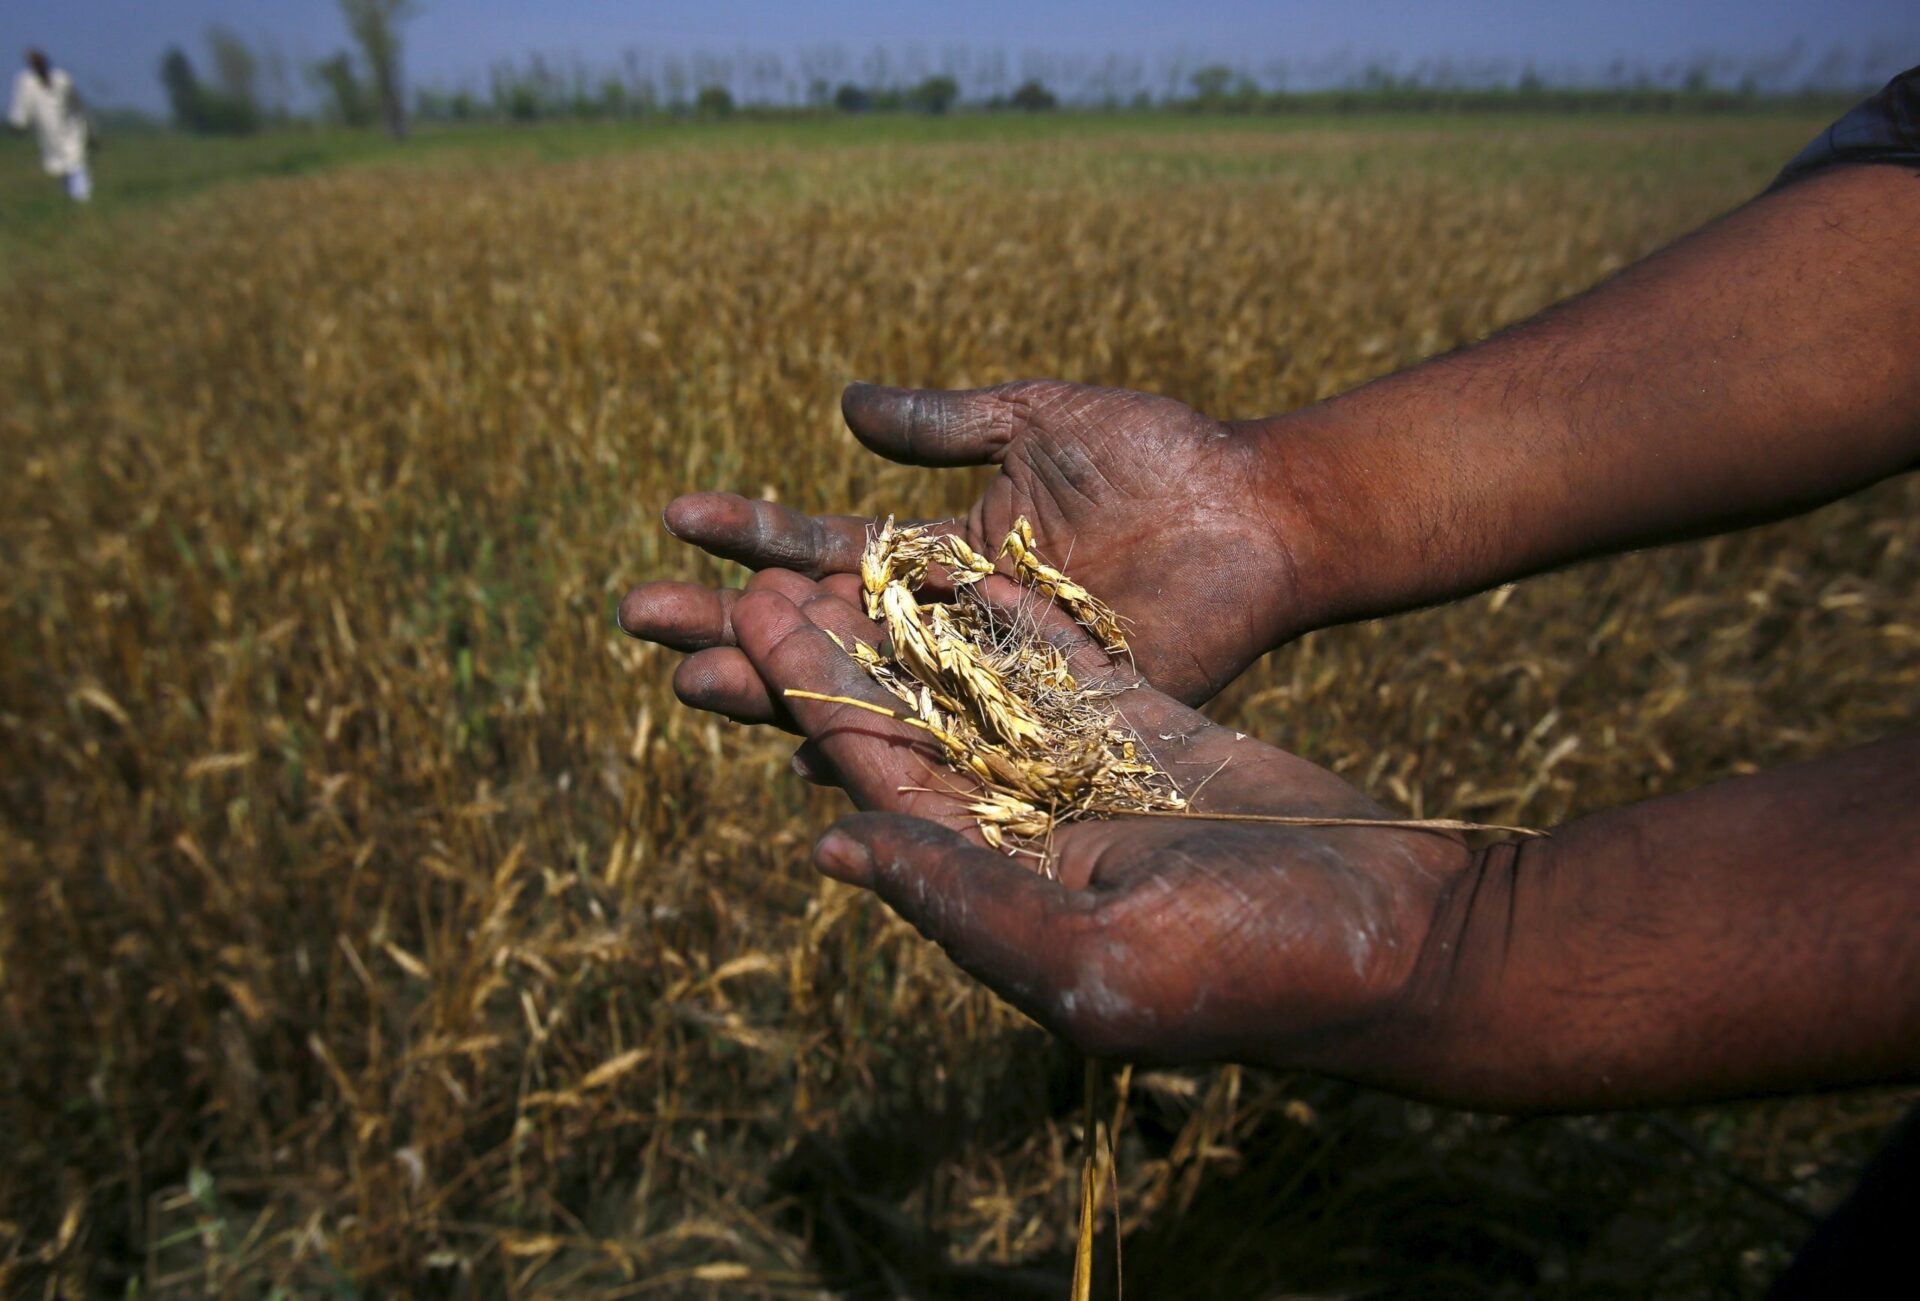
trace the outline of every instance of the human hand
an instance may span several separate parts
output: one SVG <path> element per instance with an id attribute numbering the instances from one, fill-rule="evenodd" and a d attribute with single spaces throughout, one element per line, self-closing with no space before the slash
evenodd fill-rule
<path id="1" fill-rule="evenodd" d="M 966 516 L 947 524 L 983 554 L 995 556 L 1017 516 L 1031 521 L 1039 551 L 1125 617 L 1136 664 L 1149 683 L 1191 704 L 1208 699 L 1253 661 L 1302 627 L 1292 550 L 1294 527 L 1274 455 L 1275 439 L 1251 425 L 1223 424 L 1169 398 L 1040 379 L 968 391 L 910 390 L 855 384 L 843 394 L 844 418 L 861 443 L 891 459 L 932 467 L 995 463 L 1001 469 Z M 721 492 L 679 497 L 666 508 L 666 524 L 676 536 L 755 569 L 784 568 L 815 577 L 856 572 L 870 521 L 850 516 L 811 517 L 781 506 Z M 619 618 L 628 632 L 690 652 L 732 643 L 727 613 L 736 596 L 679 583 L 650 583 L 627 594 Z M 770 712 L 743 674 L 727 676 L 744 696 L 689 696 L 687 702 L 741 718 Z"/>
<path id="2" fill-rule="evenodd" d="M 1346 1072 L 1363 1071 L 1376 1029 L 1391 1019 L 1418 961 L 1439 900 L 1470 862 L 1467 848 L 1454 836 L 1379 828 L 1278 826 L 1190 817 L 1122 817 L 1060 825 L 1048 846 L 1054 879 L 983 845 L 965 805 L 972 786 L 961 774 L 939 765 L 920 732 L 853 707 L 784 696 L 793 689 L 896 705 L 826 634 L 875 642 L 880 631 L 825 585 L 771 570 L 729 610 L 738 651 L 792 726 L 808 735 L 808 771 L 843 786 L 865 812 L 840 821 L 817 846 L 816 862 L 830 877 L 873 890 L 974 976 L 1086 1052 L 1141 1061 L 1249 1060 Z M 1133 685 L 1112 699 L 1119 713 L 1200 812 L 1381 819 L 1386 813 L 1328 771 L 1216 725 L 1110 664 L 1079 630 L 1062 619 L 1048 630 L 1081 680 Z M 992 579 L 982 586 L 990 600 L 1012 586 Z"/>

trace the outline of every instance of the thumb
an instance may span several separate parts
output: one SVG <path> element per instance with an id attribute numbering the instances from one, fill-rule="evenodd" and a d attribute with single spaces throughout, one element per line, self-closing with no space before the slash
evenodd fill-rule
<path id="1" fill-rule="evenodd" d="M 923 466 L 957 466 L 993 463 L 1024 422 L 1023 405 L 1012 398 L 1012 386 L 967 390 L 910 389 L 855 383 L 843 390 L 842 413 L 850 430 L 867 448 L 896 461 Z"/>
<path id="2" fill-rule="evenodd" d="M 1062 977 L 1071 979 L 1077 939 L 1087 932 L 1079 923 L 1091 914 L 1092 894 L 1072 891 L 1000 853 L 979 848 L 959 834 L 929 821 L 901 814 L 860 813 L 839 820 L 815 847 L 815 862 L 829 877 L 871 889 L 927 938 L 940 945 L 957 964 L 1045 1025 L 1056 1021 Z"/>

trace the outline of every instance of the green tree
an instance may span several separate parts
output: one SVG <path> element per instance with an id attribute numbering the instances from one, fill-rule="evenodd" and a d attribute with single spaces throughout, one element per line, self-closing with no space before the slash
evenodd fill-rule
<path id="1" fill-rule="evenodd" d="M 408 129 L 402 62 L 401 25 L 417 11 L 413 0 L 339 0 L 350 32 L 361 50 L 375 98 L 388 131 L 396 139 L 405 139 Z"/>
<path id="2" fill-rule="evenodd" d="M 244 39 L 231 29 L 219 23 L 208 27 L 206 38 L 215 83 L 223 95 L 257 113 L 259 103 L 258 88 L 259 60 Z"/>
<path id="3" fill-rule="evenodd" d="M 1037 112 L 1051 110 L 1057 106 L 1057 97 L 1038 78 L 1025 81 L 1015 90 L 1008 101 L 1012 107 L 1029 112 Z"/>
<path id="4" fill-rule="evenodd" d="M 184 130 L 201 131 L 202 89 L 189 56 L 177 46 L 168 47 L 161 61 L 159 73 L 175 125 Z"/>
<path id="5" fill-rule="evenodd" d="M 1211 64 L 1196 70 L 1189 79 L 1195 93 L 1195 103 L 1203 109 L 1219 109 L 1226 101 L 1234 76 L 1233 69 L 1225 64 Z"/>
<path id="6" fill-rule="evenodd" d="M 209 134 L 244 134 L 255 129 L 260 121 L 257 107 L 251 100 L 208 87 L 200 81 L 189 57 L 179 47 L 170 47 L 161 60 L 160 75 L 176 125 L 185 130 Z"/>
<path id="7" fill-rule="evenodd" d="M 924 79 L 908 92 L 907 101 L 911 107 L 935 115 L 944 114 L 957 100 L 959 93 L 958 83 L 953 77 L 945 75 L 933 75 Z"/>
<path id="8" fill-rule="evenodd" d="M 719 85 L 708 85 L 699 90 L 695 102 L 695 110 L 700 116 L 715 117 L 727 117 L 733 112 L 735 106 L 733 97 L 726 87 Z"/>
<path id="9" fill-rule="evenodd" d="M 365 86 L 355 71 L 350 54 L 340 51 L 315 65 L 310 70 L 311 79 L 329 102 L 333 116 L 345 126 L 362 127 L 372 123 L 374 116 L 373 104 Z"/>
<path id="10" fill-rule="evenodd" d="M 632 100 L 628 86 L 618 75 L 610 74 L 601 79 L 594 105 L 595 112 L 602 116 L 619 119 L 630 115 L 638 109 Z"/>

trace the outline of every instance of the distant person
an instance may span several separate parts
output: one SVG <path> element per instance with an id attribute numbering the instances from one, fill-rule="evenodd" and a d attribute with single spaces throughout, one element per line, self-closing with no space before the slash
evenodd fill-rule
<path id="1" fill-rule="evenodd" d="M 90 133 L 83 107 L 67 71 L 53 66 L 45 52 L 32 48 L 26 52 L 26 68 L 16 76 L 7 123 L 19 132 L 32 128 L 38 137 L 44 172 L 62 180 L 68 199 L 81 204 L 91 199 L 91 179 L 87 164 Z"/>

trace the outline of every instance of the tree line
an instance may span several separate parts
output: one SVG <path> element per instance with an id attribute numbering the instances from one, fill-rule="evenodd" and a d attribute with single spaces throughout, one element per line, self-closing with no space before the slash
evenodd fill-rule
<path id="1" fill-rule="evenodd" d="M 876 49 L 856 57 L 837 45 L 807 49 L 790 56 L 764 51 L 652 53 L 634 48 L 601 65 L 538 54 L 496 62 L 482 77 L 405 89 L 400 40 L 413 0 L 339 0 L 354 43 L 301 70 L 313 109 L 303 115 L 355 127 L 381 124 L 403 137 L 410 119 L 447 123 L 633 119 L 657 115 L 712 118 L 735 114 L 910 113 L 937 115 L 959 110 L 1041 112 L 1062 106 L 1108 110 L 1267 113 L 1385 109 L 1405 111 L 1734 111 L 1795 102 L 1829 103 L 1859 93 L 1885 75 L 1888 51 L 1837 46 L 1816 57 L 1798 43 L 1777 54 L 1742 60 L 1706 55 L 1654 65 L 1615 60 L 1601 70 L 1549 69 L 1501 60 L 1358 61 L 1348 54 L 1251 66 L 1170 55 L 1155 61 L 1120 54 L 1097 58 L 950 47 L 937 53 Z M 234 31 L 217 25 L 206 34 L 208 79 L 179 47 L 168 51 L 160 69 L 176 126 L 203 132 L 243 132 L 293 118 L 287 71 L 276 57 L 257 54 Z M 277 84 L 273 110 L 263 109 L 262 79 Z"/>

